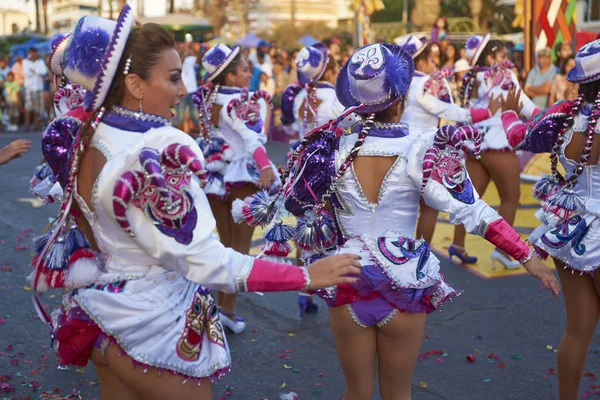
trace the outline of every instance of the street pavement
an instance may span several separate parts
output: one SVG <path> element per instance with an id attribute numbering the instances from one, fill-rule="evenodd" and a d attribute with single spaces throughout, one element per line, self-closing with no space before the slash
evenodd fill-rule
<path id="1" fill-rule="evenodd" d="M 555 300 L 548 291 L 542 290 L 535 279 L 525 275 L 500 276 L 492 279 L 442 260 L 442 269 L 448 282 L 461 292 L 461 296 L 428 317 L 426 333 L 413 381 L 413 400 L 506 400 L 550 400 L 558 398 L 555 370 L 556 351 L 564 328 L 565 315 L 562 299 Z M 57 211 L 57 205 L 43 206 L 28 191 L 28 182 L 32 171 L 41 159 L 40 134 L 5 134 L 0 134 L 0 147 L 21 136 L 35 141 L 31 153 L 0 168 L 1 193 L 0 214 L 0 399 L 100 398 L 93 365 L 82 369 L 58 370 L 46 327 L 37 318 L 31 302 L 31 289 L 25 277 L 30 273 L 31 238 L 41 232 Z M 233 359 L 233 371 L 214 386 L 214 399 L 277 400 L 282 393 L 296 392 L 302 400 L 338 400 L 344 392 L 344 382 L 327 322 L 327 314 L 324 304 L 318 314 L 299 319 L 295 293 L 259 294 L 241 294 L 237 311 L 249 323 L 246 333 L 228 336 Z M 600 398 L 594 386 L 599 385 L 596 375 L 600 375 L 600 342 L 596 334 L 589 354 L 581 389 L 582 398 Z M 50 310 L 59 302 L 60 292 L 45 294 L 41 302 Z M 280 163 L 286 150 L 285 146 L 272 146 L 268 151 Z M 467 362 L 468 355 L 476 356 L 474 362 Z M 380 398 L 377 390 L 373 398 Z"/>

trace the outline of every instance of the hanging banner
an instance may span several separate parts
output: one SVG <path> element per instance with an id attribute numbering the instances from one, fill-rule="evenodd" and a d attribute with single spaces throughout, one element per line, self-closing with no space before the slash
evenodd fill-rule
<path id="1" fill-rule="evenodd" d="M 556 44 L 563 42 L 569 42 L 574 44 L 576 29 L 576 6 L 577 0 L 532 0 L 530 1 L 525 1 L 526 13 L 526 18 L 529 23 L 525 24 L 526 51 L 526 68 L 531 68 L 535 66 L 535 52 L 546 47 L 550 48 L 554 51 Z"/>

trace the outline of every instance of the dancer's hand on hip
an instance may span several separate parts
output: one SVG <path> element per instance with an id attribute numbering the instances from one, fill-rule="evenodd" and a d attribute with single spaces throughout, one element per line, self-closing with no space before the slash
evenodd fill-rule
<path id="1" fill-rule="evenodd" d="M 327 257 L 316 261 L 308 267 L 311 282 L 308 289 L 313 290 L 345 283 L 354 283 L 358 280 L 357 276 L 361 274 L 361 265 L 359 256 L 352 254 L 341 254 Z"/>
<path id="2" fill-rule="evenodd" d="M 560 286 L 557 279 L 550 268 L 545 265 L 538 257 L 533 257 L 522 266 L 527 270 L 527 272 L 541 281 L 545 288 L 550 288 L 554 296 L 557 297 L 560 293 Z"/>

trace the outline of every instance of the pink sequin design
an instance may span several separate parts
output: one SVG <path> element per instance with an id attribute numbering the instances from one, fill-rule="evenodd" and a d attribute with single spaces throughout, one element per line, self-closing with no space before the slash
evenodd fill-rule
<path id="1" fill-rule="evenodd" d="M 203 181 L 206 176 L 206 172 L 190 147 L 178 144 L 171 144 L 160 154 L 156 149 L 144 148 L 140 154 L 140 162 L 145 172 L 139 171 L 129 171 L 123 174 L 115 184 L 113 194 L 113 207 L 115 218 L 121 227 L 132 236 L 135 236 L 126 214 L 127 209 L 130 202 L 145 212 L 159 230 L 179 242 L 185 244 L 189 244 L 193 237 L 192 233 L 197 221 L 197 215 L 193 204 L 192 197 L 188 190 L 192 173 Z"/>
<path id="2" fill-rule="evenodd" d="M 470 203 L 474 202 L 474 195 L 472 186 L 467 177 L 467 174 L 463 164 L 463 158 L 459 151 L 463 143 L 468 140 L 474 142 L 474 153 L 478 159 L 482 138 L 482 134 L 476 129 L 470 126 L 465 126 L 458 128 L 448 125 L 439 129 L 436 134 L 433 145 L 425 154 L 423 164 L 423 176 L 421 188 L 421 192 L 424 192 L 426 186 L 431 179 L 443 185 L 454 197 L 463 202 Z"/>
<path id="3" fill-rule="evenodd" d="M 512 79 L 511 69 L 515 67 L 513 63 L 505 59 L 501 64 L 495 63 L 492 64 L 489 70 L 484 73 L 484 78 L 489 88 L 500 86 L 502 90 L 508 90 L 514 86 L 514 83 Z"/>
<path id="4" fill-rule="evenodd" d="M 245 121 L 247 127 L 257 132 L 261 132 L 263 123 L 260 113 L 260 105 L 257 100 L 263 99 L 268 105 L 271 110 L 273 106 L 271 97 L 265 90 L 259 90 L 253 93 L 249 99 L 248 97 L 249 93 L 247 88 L 244 88 L 241 93 L 241 99 L 234 99 L 229 102 L 227 106 L 227 112 L 231 117 L 231 113 L 234 109 L 237 117 Z"/>

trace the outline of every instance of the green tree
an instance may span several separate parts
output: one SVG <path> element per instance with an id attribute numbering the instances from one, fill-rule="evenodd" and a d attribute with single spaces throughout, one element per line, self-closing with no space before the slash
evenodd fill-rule
<path id="1" fill-rule="evenodd" d="M 384 6 L 385 4 L 385 9 L 381 11 L 375 12 L 372 17 L 372 21 L 375 23 L 380 22 L 393 22 L 402 21 L 402 16 L 404 4 L 405 1 L 408 1 L 408 5 L 410 9 L 412 0 L 383 0 Z"/>

